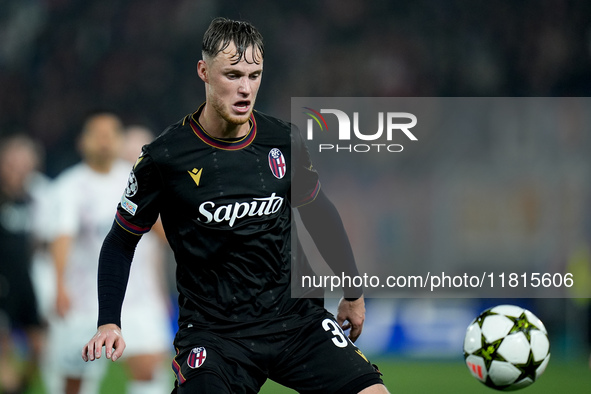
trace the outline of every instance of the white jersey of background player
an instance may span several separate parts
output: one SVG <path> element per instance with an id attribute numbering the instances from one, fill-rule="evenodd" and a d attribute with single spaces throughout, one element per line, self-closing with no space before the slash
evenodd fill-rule
<path id="1" fill-rule="evenodd" d="M 52 320 L 50 332 L 50 348 L 48 353 L 52 356 L 51 375 L 62 377 L 51 384 L 52 392 L 70 394 L 98 392 L 99 382 L 105 370 L 105 362 L 91 368 L 80 359 L 79 346 L 96 330 L 98 258 L 103 241 L 113 223 L 115 209 L 125 187 L 132 164 L 118 158 L 123 140 L 122 125 L 116 116 L 106 113 L 99 113 L 88 118 L 83 128 L 79 145 L 83 158 L 82 162 L 66 170 L 56 180 L 54 193 L 55 221 L 54 225 L 55 239 L 51 247 L 56 269 L 56 306 L 57 318 Z M 165 358 L 171 342 L 167 311 L 160 283 L 161 274 L 156 273 L 160 246 L 147 240 L 138 245 L 138 256 L 134 259 L 133 270 L 138 279 L 131 284 L 123 315 L 127 316 L 122 324 L 129 338 L 138 339 L 130 346 L 128 359 L 131 373 L 142 380 L 132 380 L 128 387 L 128 393 L 156 393 L 167 387 L 167 379 L 159 372 L 160 360 Z M 147 356 L 149 361 L 157 362 L 158 366 L 137 362 L 142 356 Z"/>
<path id="2" fill-rule="evenodd" d="M 127 342 L 125 361 L 130 369 L 132 382 L 128 385 L 128 394 L 155 394 L 166 393 L 170 390 L 171 372 L 169 364 L 172 346 L 172 330 L 169 324 L 168 294 L 165 277 L 164 262 L 164 250 L 165 236 L 160 220 L 154 226 L 148 237 L 142 237 L 136 249 L 131 269 L 127 292 L 122 309 L 122 328 L 131 338 Z M 141 153 L 142 146 L 152 141 L 153 135 L 148 129 L 138 126 L 128 127 L 124 137 L 122 156 L 132 166 Z M 120 187 L 119 199 L 124 188 Z M 131 168 L 128 164 L 127 177 Z"/>

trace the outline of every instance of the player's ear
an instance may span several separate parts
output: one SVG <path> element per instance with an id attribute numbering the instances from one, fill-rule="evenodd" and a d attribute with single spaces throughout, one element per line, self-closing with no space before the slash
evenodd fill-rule
<path id="1" fill-rule="evenodd" d="M 207 63 L 203 60 L 199 60 L 197 64 L 197 71 L 199 76 L 204 82 L 208 83 L 208 74 Z"/>

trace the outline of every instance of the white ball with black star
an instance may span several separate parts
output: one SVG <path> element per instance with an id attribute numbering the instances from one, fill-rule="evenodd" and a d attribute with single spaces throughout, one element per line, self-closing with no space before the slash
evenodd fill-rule
<path id="1" fill-rule="evenodd" d="M 500 305 L 482 312 L 469 326 L 466 332 L 464 343 L 464 356 L 467 367 L 473 376 L 486 385 L 497 390 L 510 391 L 519 389 L 530 385 L 537 381 L 547 367 L 550 357 L 550 345 L 547 331 L 541 320 L 528 310 L 514 305 Z"/>
<path id="2" fill-rule="evenodd" d="M 128 179 L 128 183 L 126 188 L 125 195 L 127 197 L 132 197 L 137 193 L 138 189 L 138 184 L 137 180 L 133 171 L 131 171 Z"/>

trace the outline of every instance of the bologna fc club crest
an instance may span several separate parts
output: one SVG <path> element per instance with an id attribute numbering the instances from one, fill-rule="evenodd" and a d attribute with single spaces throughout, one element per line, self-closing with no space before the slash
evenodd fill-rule
<path id="1" fill-rule="evenodd" d="M 276 178 L 281 179 L 285 176 L 287 168 L 286 162 L 284 156 L 280 150 L 276 148 L 270 150 L 268 157 L 269 163 L 272 172 Z"/>
<path id="2" fill-rule="evenodd" d="M 206 349 L 203 347 L 196 347 L 198 348 L 193 348 L 190 353 L 187 360 L 187 364 L 193 369 L 198 368 L 204 364 L 207 354 Z"/>

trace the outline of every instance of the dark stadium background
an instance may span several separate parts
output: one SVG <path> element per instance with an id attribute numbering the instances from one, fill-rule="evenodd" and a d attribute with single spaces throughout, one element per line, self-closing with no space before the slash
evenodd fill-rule
<path id="1" fill-rule="evenodd" d="M 503 0 L 491 2 L 462 0 L 373 1 L 337 0 L 285 2 L 268 1 L 188 0 L 1 0 L 0 11 L 0 136 L 23 131 L 41 141 L 46 150 L 45 171 L 51 178 L 79 159 L 74 144 L 84 114 L 97 107 L 114 109 L 128 123 L 143 123 L 157 132 L 193 110 L 204 100 L 203 87 L 195 72 L 202 35 L 212 17 L 219 16 L 249 20 L 263 33 L 266 45 L 264 80 L 257 101 L 257 109 L 289 120 L 291 96 L 349 96 L 353 97 L 432 96 L 474 97 L 591 96 L 591 2 L 580 0 L 517 1 Z M 391 392 L 479 392 L 480 385 L 471 378 L 462 363 L 461 338 L 444 336 L 463 330 L 479 310 L 500 300 L 395 300 L 390 305 L 368 300 L 366 353 L 380 361 Z M 507 300 L 525 305 L 541 317 L 550 331 L 553 357 L 543 379 L 527 391 L 533 393 L 586 392 L 591 383 L 588 365 L 589 293 L 584 299 L 543 299 Z M 591 131 L 587 125 L 585 134 L 572 136 L 541 134 L 536 146 L 580 159 L 581 176 L 575 179 L 574 217 L 565 225 L 583 246 L 591 242 L 588 175 Z M 105 392 L 118 392 L 123 377 L 116 367 Z M 561 255 L 552 257 L 566 267 L 572 256 L 566 248 Z M 478 156 L 487 145 L 475 143 L 473 155 Z M 337 182 L 330 184 L 330 195 L 341 193 Z M 267 386 L 267 392 L 279 392 L 275 386 Z M 382 239 L 385 249 L 393 240 Z M 409 335 L 420 330 L 422 337 Z M 384 342 L 371 342 L 372 336 Z"/>

